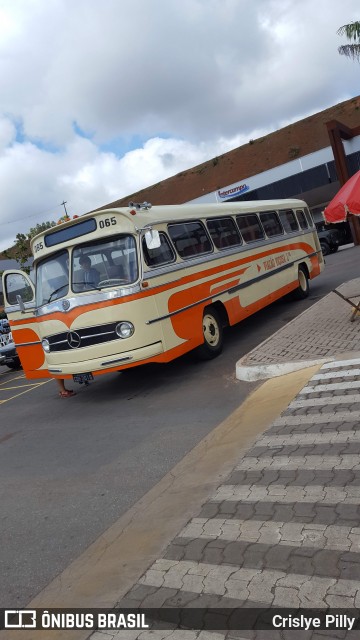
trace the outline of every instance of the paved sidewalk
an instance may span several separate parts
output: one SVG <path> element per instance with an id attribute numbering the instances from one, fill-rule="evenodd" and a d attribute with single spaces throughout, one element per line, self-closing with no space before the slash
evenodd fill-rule
<path id="1" fill-rule="evenodd" d="M 360 441 L 360 358 L 326 363 L 309 381 L 287 408 L 253 444 L 247 452 L 239 452 L 239 462 L 228 477 L 203 506 L 200 512 L 185 527 L 119 603 L 118 607 L 150 607 L 243 608 L 254 607 L 347 608 L 360 607 Z M 358 637 L 358 631 L 350 632 L 329 629 L 325 631 L 189 631 L 176 629 L 159 631 L 99 631 L 92 634 L 91 640 L 163 640 L 219 640 L 223 638 L 262 638 L 307 639 Z"/>
<path id="2" fill-rule="evenodd" d="M 333 360 L 340 355 L 346 352 L 360 351 L 360 317 L 356 318 L 354 322 L 350 321 L 352 311 L 351 306 L 334 293 L 331 292 L 254 349 L 243 357 L 236 365 L 236 374 L 238 379 L 250 381 L 263 379 L 297 370 L 306 366 Z M 360 277 L 341 285 L 338 289 L 345 297 L 359 296 L 353 301 L 357 303 L 360 298 Z"/>
<path id="3" fill-rule="evenodd" d="M 270 607 L 360 609 L 360 448 L 360 375 L 359 318 L 350 323 L 351 307 L 332 292 L 260 345 L 242 360 L 240 367 L 263 374 L 251 379 L 261 379 L 281 372 L 294 370 L 319 362 L 323 364 L 285 410 L 253 444 L 248 451 L 239 451 L 238 465 L 203 506 L 117 605 L 121 608 L 184 608 L 245 610 Z M 357 637 L 358 631 L 337 630 L 315 631 L 221 631 L 187 630 L 182 628 L 147 631 L 97 631 L 90 640 L 164 640 L 199 640 L 287 638 L 311 639 Z M 360 295 L 360 277 L 338 288 L 346 296 Z"/>

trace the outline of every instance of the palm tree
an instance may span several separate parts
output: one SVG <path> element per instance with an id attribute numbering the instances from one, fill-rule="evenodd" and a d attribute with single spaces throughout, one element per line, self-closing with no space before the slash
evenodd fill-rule
<path id="1" fill-rule="evenodd" d="M 348 57 L 354 60 L 360 60 L 360 21 L 355 21 L 349 24 L 344 25 L 338 29 L 337 34 L 340 35 L 346 35 L 346 37 L 350 42 L 350 44 L 343 45 L 338 48 L 339 53 Z"/>

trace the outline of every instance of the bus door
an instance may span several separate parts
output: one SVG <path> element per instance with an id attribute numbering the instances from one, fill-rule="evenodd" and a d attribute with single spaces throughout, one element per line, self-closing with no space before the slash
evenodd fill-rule
<path id="1" fill-rule="evenodd" d="M 45 359 L 45 355 L 41 343 L 41 339 L 35 314 L 35 288 L 28 275 L 21 271 L 16 270 L 8 271 L 3 272 L 2 279 L 5 309 L 11 327 L 12 335 L 22 367 L 27 378 L 44 378 L 49 376 Z"/>

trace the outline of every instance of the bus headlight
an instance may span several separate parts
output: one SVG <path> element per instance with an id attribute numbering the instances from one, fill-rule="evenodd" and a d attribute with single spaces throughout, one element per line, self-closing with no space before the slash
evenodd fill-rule
<path id="1" fill-rule="evenodd" d="M 42 340 L 42 345 L 44 352 L 49 353 L 50 351 L 50 344 L 49 342 L 46 338 Z"/>
<path id="2" fill-rule="evenodd" d="M 117 335 L 121 338 L 126 338 L 131 337 L 134 333 L 134 326 L 131 322 L 125 321 L 121 322 L 119 322 L 116 326 L 115 331 Z"/>

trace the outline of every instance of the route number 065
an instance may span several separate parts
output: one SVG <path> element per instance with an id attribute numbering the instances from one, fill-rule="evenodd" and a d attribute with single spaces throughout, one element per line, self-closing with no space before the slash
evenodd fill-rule
<path id="1" fill-rule="evenodd" d="M 99 227 L 102 228 L 109 227 L 117 224 L 117 221 L 115 216 L 114 216 L 110 218 L 105 218 L 100 220 L 99 223 Z"/>

